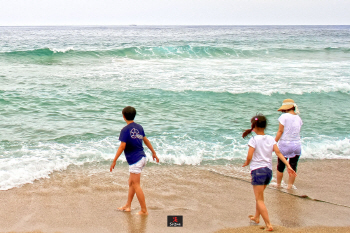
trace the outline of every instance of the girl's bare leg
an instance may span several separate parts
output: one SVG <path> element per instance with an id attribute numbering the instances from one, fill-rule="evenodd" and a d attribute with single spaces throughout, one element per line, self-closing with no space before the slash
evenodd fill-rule
<path id="1" fill-rule="evenodd" d="M 254 216 L 252 215 L 247 216 L 249 217 L 251 221 L 255 222 L 257 225 L 260 221 L 260 212 L 258 207 L 258 203 L 256 201 L 256 211 Z"/>
<path id="2" fill-rule="evenodd" d="M 263 219 L 264 220 L 268 231 L 272 231 L 273 229 L 273 228 L 270 222 L 267 209 L 264 202 L 264 191 L 266 187 L 266 185 L 253 185 L 253 188 L 256 200 L 256 213 L 254 217 L 255 218 L 260 216 L 261 215 Z"/>

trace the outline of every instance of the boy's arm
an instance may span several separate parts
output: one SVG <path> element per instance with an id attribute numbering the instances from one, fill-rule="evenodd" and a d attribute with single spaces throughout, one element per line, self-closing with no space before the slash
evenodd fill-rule
<path id="1" fill-rule="evenodd" d="M 155 159 L 157 163 L 159 163 L 159 159 L 156 154 L 156 153 L 153 148 L 153 147 L 150 142 L 147 138 L 146 136 L 142 138 L 144 139 L 143 140 L 146 146 L 151 150 L 152 154 L 152 157 L 154 161 Z"/>
<path id="2" fill-rule="evenodd" d="M 126 143 L 125 142 L 121 142 L 121 143 L 118 149 L 114 159 L 112 163 L 110 169 L 110 171 L 111 173 L 114 168 L 116 164 L 116 162 L 117 160 L 124 150 L 126 146 Z"/>
<path id="3" fill-rule="evenodd" d="M 249 147 L 249 148 L 246 161 L 243 165 L 242 167 L 248 166 L 250 163 L 252 159 L 254 151 L 255 151 L 255 148 L 254 148 L 250 146 Z"/>
<path id="4" fill-rule="evenodd" d="M 275 144 L 273 148 L 276 154 L 281 161 L 286 165 L 288 169 L 288 173 L 293 176 L 297 176 L 296 172 L 292 169 L 290 165 L 284 157 L 280 151 L 277 145 Z"/>
<path id="5" fill-rule="evenodd" d="M 284 131 L 284 124 L 283 126 L 280 122 L 279 124 L 279 128 L 278 131 L 276 135 L 275 141 L 278 142 L 282 135 Z"/>

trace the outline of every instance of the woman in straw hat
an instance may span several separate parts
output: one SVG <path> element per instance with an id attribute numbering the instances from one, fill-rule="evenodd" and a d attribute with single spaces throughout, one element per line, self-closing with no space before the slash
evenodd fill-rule
<path id="1" fill-rule="evenodd" d="M 289 163 L 293 170 L 297 172 L 297 165 L 301 152 L 300 130 L 303 123 L 301 119 L 298 114 L 300 114 L 298 107 L 292 99 L 285 99 L 282 104 L 282 106 L 277 110 L 284 113 L 278 118 L 279 124 L 279 128 L 275 139 L 278 144 L 280 151 L 287 160 L 289 159 Z M 280 187 L 283 176 L 285 165 L 280 159 L 278 159 L 277 172 L 277 186 Z M 288 184 L 287 189 L 296 188 L 293 185 L 295 180 L 295 176 L 289 176 Z"/>

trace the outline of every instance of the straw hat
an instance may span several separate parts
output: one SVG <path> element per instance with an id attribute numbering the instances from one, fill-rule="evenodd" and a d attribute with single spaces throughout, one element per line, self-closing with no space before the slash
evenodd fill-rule
<path id="1" fill-rule="evenodd" d="M 293 99 L 285 99 L 282 104 L 282 106 L 277 110 L 279 111 L 283 111 L 291 109 L 294 107 L 295 107 L 296 113 L 299 114 L 299 112 L 298 108 Z"/>

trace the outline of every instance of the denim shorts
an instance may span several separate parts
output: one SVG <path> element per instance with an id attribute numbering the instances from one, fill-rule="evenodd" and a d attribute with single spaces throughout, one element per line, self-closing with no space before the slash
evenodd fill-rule
<path id="1" fill-rule="evenodd" d="M 272 178 L 272 170 L 267 167 L 263 167 L 251 171 L 252 180 L 251 183 L 253 185 L 268 185 L 270 182 Z"/>

